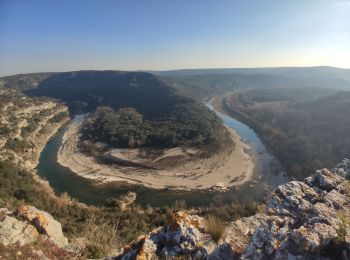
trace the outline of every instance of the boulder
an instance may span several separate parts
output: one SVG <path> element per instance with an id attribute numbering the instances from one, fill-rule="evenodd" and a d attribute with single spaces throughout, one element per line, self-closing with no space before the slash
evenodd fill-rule
<path id="1" fill-rule="evenodd" d="M 6 209 L 0 209 L 2 216 L 0 220 L 0 244 L 5 246 L 17 243 L 22 246 L 35 241 L 39 238 L 40 234 L 35 227 L 25 222 L 20 221 L 13 217 L 9 214 L 10 212 Z"/>
<path id="2" fill-rule="evenodd" d="M 210 254 L 216 247 L 215 243 L 211 237 L 207 232 L 205 227 L 203 218 L 195 215 L 188 215 L 187 213 L 179 211 L 172 214 L 171 222 L 163 227 L 156 229 L 146 236 L 142 236 L 140 237 L 124 248 L 124 250 L 122 254 L 116 257 L 116 259 L 153 259 L 158 257 L 167 259 L 181 255 L 194 257 L 195 258 L 202 258 Z"/>
<path id="3" fill-rule="evenodd" d="M 233 251 L 235 255 L 241 255 L 244 251 L 247 246 L 250 242 L 253 235 L 258 227 L 265 216 L 264 214 L 257 214 L 250 217 L 243 218 L 236 221 L 232 222 L 225 227 L 224 236 L 223 242 L 231 245 Z"/>
<path id="4" fill-rule="evenodd" d="M 131 205 L 133 204 L 137 197 L 137 194 L 134 192 L 129 191 L 129 192 L 117 199 L 116 198 L 107 200 L 107 202 L 109 205 L 110 206 L 116 207 L 123 211 L 124 211 L 130 208 Z"/>
<path id="5" fill-rule="evenodd" d="M 212 253 L 207 256 L 206 260 L 214 260 L 231 259 L 240 259 L 234 255 L 231 245 L 228 243 L 223 243 L 215 249 Z"/>
<path id="6" fill-rule="evenodd" d="M 4 245 L 19 243 L 21 246 L 35 241 L 41 238 L 45 239 L 48 238 L 60 248 L 64 247 L 68 245 L 68 240 L 64 237 L 60 223 L 53 218 L 49 213 L 39 210 L 32 206 L 22 206 L 14 211 L 9 211 L 6 209 L 0 209 L 0 243 Z"/>

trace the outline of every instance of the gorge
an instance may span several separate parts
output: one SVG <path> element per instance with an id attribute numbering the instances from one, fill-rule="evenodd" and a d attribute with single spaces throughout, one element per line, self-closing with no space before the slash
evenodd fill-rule
<path id="1" fill-rule="evenodd" d="M 264 256 L 284 253 L 274 245 L 269 249 L 269 243 L 275 239 L 273 234 L 269 240 L 254 245 L 254 251 L 244 248 L 251 239 L 255 240 L 271 231 L 270 222 L 270 205 L 264 210 L 264 203 L 274 198 L 285 201 L 291 196 L 302 204 L 323 202 L 322 190 L 328 193 L 331 189 L 327 187 L 317 190 L 323 181 L 329 183 L 335 178 L 338 186 L 334 189 L 342 194 L 347 194 L 347 177 L 331 177 L 339 170 L 320 171 L 306 183 L 318 194 L 309 193 L 305 185 L 295 181 L 311 175 L 315 165 L 326 166 L 346 156 L 348 139 L 346 133 L 348 119 L 345 114 L 348 104 L 348 93 L 335 90 L 312 88 L 268 88 L 236 89 L 217 91 L 197 85 L 188 86 L 180 79 L 156 77 L 146 73 L 106 72 L 79 72 L 18 76 L 10 79 L 0 79 L 2 98 L 1 144 L 3 148 L 0 166 L 2 193 L 0 202 L 3 208 L 4 221 L 21 221 L 22 215 L 17 215 L 17 211 L 23 211 L 19 206 L 28 204 L 49 213 L 62 224 L 63 233 L 69 240 L 70 246 L 76 247 L 80 238 L 86 239 L 78 253 L 86 257 L 101 257 L 120 254 L 123 245 L 156 228 L 168 229 L 169 217 L 175 218 L 173 224 L 185 230 L 192 229 L 192 221 L 198 222 L 200 229 L 210 241 L 211 234 L 203 226 L 207 218 L 213 216 L 220 220 L 226 232 L 232 232 L 225 241 L 229 243 L 235 255 L 245 255 L 248 251 L 256 257 L 264 250 Z M 322 229 L 312 234 L 313 224 L 305 219 L 291 220 L 281 220 L 282 209 L 274 215 L 279 225 L 291 227 L 295 235 L 282 238 L 284 245 L 288 245 L 288 253 L 297 245 L 297 254 L 306 252 L 300 249 L 301 244 L 308 247 L 307 252 L 313 255 L 317 250 L 326 255 L 335 249 L 338 256 L 346 246 L 346 234 L 341 229 L 349 223 L 341 217 L 348 212 L 346 201 L 341 205 L 320 205 L 343 222 L 334 221 L 335 229 Z M 107 113 L 104 118 L 96 117 L 96 121 L 103 119 L 97 135 L 92 132 L 88 139 L 81 139 L 85 144 L 103 148 L 89 153 L 79 149 L 66 153 L 63 162 L 56 162 L 65 145 L 79 147 L 79 130 L 72 136 L 78 140 L 76 144 L 66 136 L 83 116 L 92 115 L 101 108 Z M 74 173 L 74 167 L 90 167 L 90 163 L 82 159 L 81 155 L 89 156 L 98 163 L 98 167 L 106 163 L 104 155 L 111 156 L 129 167 L 130 171 L 109 182 L 98 171 L 93 170 L 84 175 L 80 172 Z M 307 141 L 307 137 L 314 124 L 329 129 L 334 125 L 343 125 L 338 132 L 338 139 L 329 131 L 317 131 L 318 136 L 309 136 L 315 138 L 327 137 L 338 150 L 333 153 L 331 144 L 319 143 L 327 148 L 312 154 L 318 148 Z M 290 152 L 290 158 L 297 158 L 306 171 L 284 170 L 289 161 L 278 164 L 278 158 Z M 147 239 L 138 239 L 124 250 L 124 254 L 140 254 L 140 245 L 151 243 Z M 225 159 L 201 176 L 202 169 L 206 169 L 202 162 L 223 154 Z M 162 175 L 161 182 L 147 181 L 147 173 L 153 178 L 167 167 L 171 168 L 180 175 Z M 119 132 L 108 132 L 112 138 L 121 138 L 122 142 L 111 144 L 99 134 L 118 128 L 126 129 Z M 288 131 L 301 137 L 305 144 L 300 144 L 300 139 L 293 138 L 286 142 L 282 131 L 286 124 Z M 244 232 L 242 239 L 247 243 L 239 251 L 235 251 L 240 243 L 231 238 Z M 192 171 L 184 174 L 180 169 L 190 163 L 200 162 L 200 167 L 194 166 Z M 294 112 L 305 114 L 307 109 L 314 111 L 315 119 L 294 116 Z M 305 159 L 313 163 L 303 165 L 301 153 L 297 157 L 293 149 L 298 143 Z M 134 152 L 147 151 L 155 158 L 149 156 L 129 159 Z M 307 229 L 304 238 L 300 238 L 300 226 L 292 224 L 302 221 Z M 200 244 L 190 244 L 194 251 L 182 251 L 181 255 L 191 254 L 200 248 Z M 324 218 L 312 208 L 312 212 L 305 212 L 313 218 Z M 118 120 L 126 115 L 132 119 L 130 125 Z M 332 161 L 318 161 L 313 158 L 326 158 L 332 152 Z M 166 141 L 164 148 L 153 145 L 160 140 Z M 250 230 L 247 234 L 245 230 L 237 231 L 237 225 L 242 225 Z M 101 232 L 109 235 L 96 234 L 94 226 L 101 226 Z M 260 233 L 254 230 L 260 225 L 266 227 Z M 215 251 L 211 246 L 207 251 L 208 258 Z M 21 89 L 29 97 L 10 88 Z M 230 155 L 237 159 L 228 165 Z M 197 151 L 204 151 L 203 156 L 196 156 Z M 4 250 L 9 253 L 12 247 L 5 246 Z M 217 250 L 226 252 L 227 245 Z M 149 255 L 162 256 L 149 250 Z M 275 145 L 274 140 L 281 140 L 279 146 Z M 144 120 L 145 125 L 133 124 Z M 336 200 L 344 197 L 336 193 Z M 327 119 L 331 113 L 338 116 Z M 162 240 L 163 235 L 158 233 L 157 238 Z M 68 121 L 68 108 L 72 119 Z M 286 150 L 278 153 L 283 145 Z M 304 196 L 308 202 L 298 199 Z M 154 125 L 161 126 L 156 132 Z M 146 99 L 136 98 L 139 94 Z M 129 87 L 133 93 L 128 95 Z M 319 108 L 323 114 L 316 113 Z M 228 140 L 229 132 L 233 138 Z M 114 124 L 116 117 L 119 125 Z M 283 115 L 288 115 L 289 122 Z M 64 164 L 73 159 L 71 164 Z M 40 234 L 42 227 L 37 227 Z"/>
<path id="2" fill-rule="evenodd" d="M 38 174 L 48 180 L 50 184 L 59 194 L 66 191 L 74 198 L 88 204 L 103 205 L 108 198 L 117 197 L 125 193 L 131 188 L 139 195 L 136 202 L 145 205 L 149 204 L 153 206 L 170 205 L 176 200 L 184 200 L 188 206 L 202 206 L 209 205 L 213 198 L 221 197 L 223 201 L 229 201 L 233 196 L 241 200 L 256 200 L 261 197 L 267 187 L 274 187 L 285 181 L 285 177 L 272 172 L 270 168 L 271 157 L 257 135 L 248 127 L 242 123 L 219 112 L 216 113 L 223 119 L 225 125 L 236 131 L 239 135 L 243 142 L 248 143 L 251 148 L 248 148 L 250 156 L 254 157 L 254 162 L 261 170 L 255 172 L 253 178 L 254 179 L 265 182 L 266 186 L 262 186 L 258 187 L 250 182 L 241 185 L 240 189 L 232 189 L 226 193 L 216 192 L 207 193 L 198 190 L 194 190 L 190 192 L 166 190 L 162 189 L 158 190 L 150 189 L 133 185 L 114 184 L 108 185 L 95 185 L 86 179 L 76 175 L 68 169 L 58 164 L 56 160 L 58 151 L 61 145 L 63 135 L 67 128 L 62 129 L 53 140 L 48 143 L 41 156 L 38 167 Z M 212 109 L 214 108 L 208 103 L 205 104 Z M 75 118 L 79 121 L 79 115 Z"/>

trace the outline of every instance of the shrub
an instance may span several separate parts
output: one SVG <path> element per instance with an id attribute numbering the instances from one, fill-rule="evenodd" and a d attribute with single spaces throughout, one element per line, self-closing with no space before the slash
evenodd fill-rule
<path id="1" fill-rule="evenodd" d="M 88 240 L 84 254 L 89 258 L 99 258 L 104 257 L 110 254 L 114 248 L 115 249 L 117 244 L 119 240 L 118 235 L 118 231 L 117 233 L 119 221 L 115 224 L 113 224 L 107 221 L 102 221 L 102 223 L 98 223 L 95 217 L 91 217 L 86 224 L 86 228 L 84 237 Z"/>

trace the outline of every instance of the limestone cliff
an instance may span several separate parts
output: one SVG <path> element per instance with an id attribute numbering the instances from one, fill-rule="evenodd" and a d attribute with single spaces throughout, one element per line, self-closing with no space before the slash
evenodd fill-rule
<path id="1" fill-rule="evenodd" d="M 30 98 L 25 96 L 14 90 L 4 88 L 0 88 L 0 160 L 9 160 L 15 163 L 19 166 L 31 170 L 36 167 L 41 152 L 47 142 L 68 119 L 68 108 L 61 103 L 51 99 L 41 98 Z"/>
<path id="2" fill-rule="evenodd" d="M 113 259 L 152 259 L 156 258 L 167 259 L 182 257 L 181 259 L 309 259 L 315 257 L 324 256 L 336 259 L 350 259 L 350 161 L 345 159 L 332 170 L 323 169 L 317 171 L 313 176 L 306 178 L 304 182 L 292 181 L 280 186 L 274 190 L 267 204 L 265 213 L 238 220 L 226 226 L 224 235 L 217 248 L 204 223 L 204 219 L 198 216 L 189 215 L 184 212 L 174 212 L 171 222 L 166 226 L 156 229 L 146 236 L 142 236 L 124 248 L 124 252 Z"/>

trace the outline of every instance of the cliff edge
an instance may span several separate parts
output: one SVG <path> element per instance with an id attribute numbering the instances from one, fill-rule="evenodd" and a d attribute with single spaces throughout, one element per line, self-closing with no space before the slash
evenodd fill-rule
<path id="1" fill-rule="evenodd" d="M 269 200 L 264 214 L 259 214 L 233 222 L 226 226 L 223 238 L 219 241 L 217 246 L 207 229 L 203 218 L 193 215 L 189 215 L 184 212 L 174 212 L 169 224 L 154 230 L 147 235 L 140 237 L 125 247 L 123 253 L 110 259 L 152 259 L 156 258 L 167 259 L 182 257 L 186 259 L 309 259 L 315 257 L 323 256 L 335 259 L 350 259 L 350 163 L 349 159 L 345 159 L 332 170 L 324 169 L 318 170 L 313 176 L 306 178 L 303 182 L 297 181 L 292 181 L 278 187 L 273 192 Z"/>

